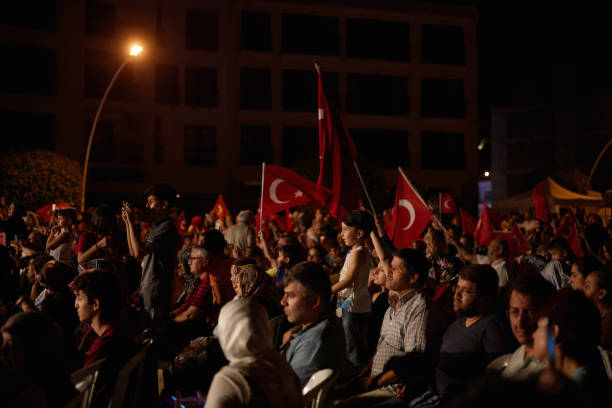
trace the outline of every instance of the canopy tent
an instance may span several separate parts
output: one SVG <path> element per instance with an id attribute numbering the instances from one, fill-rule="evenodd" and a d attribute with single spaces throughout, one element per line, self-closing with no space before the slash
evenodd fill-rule
<path id="1" fill-rule="evenodd" d="M 556 206 L 569 207 L 567 206 L 582 207 L 605 207 L 605 201 L 601 193 L 591 190 L 588 191 L 586 195 L 574 192 L 563 187 L 547 176 L 545 181 L 551 207 Z M 534 206 L 532 196 L 532 190 L 503 199 L 493 200 L 492 207 L 499 210 L 512 209 L 525 210 Z"/>

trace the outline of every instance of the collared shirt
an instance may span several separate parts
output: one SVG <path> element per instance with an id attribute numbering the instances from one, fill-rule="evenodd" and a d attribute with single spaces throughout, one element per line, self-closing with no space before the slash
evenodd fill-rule
<path id="1" fill-rule="evenodd" d="M 514 353 L 502 356 L 490 363 L 489 368 L 502 366 L 501 377 L 517 381 L 524 381 L 540 373 L 547 365 L 545 362 L 542 362 L 534 357 L 533 354 L 526 355 L 525 345 L 521 345 Z"/>
<path id="2" fill-rule="evenodd" d="M 385 314 L 382 325 L 381 332 L 370 375 L 375 376 L 383 372 L 385 366 L 391 358 L 403 356 L 411 352 L 424 352 L 426 347 L 426 331 L 428 312 L 425 299 L 423 295 L 413 290 L 399 299 L 391 296 L 389 301 L 390 305 Z M 389 390 L 394 390 L 395 386 L 388 386 Z"/>
<path id="3" fill-rule="evenodd" d="M 508 273 L 508 269 L 506 259 L 501 258 L 494 261 L 489 265 L 494 268 L 497 273 L 499 282 L 497 286 L 502 287 L 507 285 L 509 281 Z"/>
<path id="4" fill-rule="evenodd" d="M 293 334 L 285 355 L 286 359 L 298 377 L 302 386 L 304 386 L 310 377 L 316 372 L 325 368 L 330 368 L 341 372 L 346 364 L 346 358 L 344 330 L 336 317 L 331 314 L 318 322 L 310 325 L 305 329 L 299 331 Z"/>

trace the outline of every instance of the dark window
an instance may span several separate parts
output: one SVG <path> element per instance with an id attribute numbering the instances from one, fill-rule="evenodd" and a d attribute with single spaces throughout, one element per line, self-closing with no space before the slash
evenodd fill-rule
<path id="1" fill-rule="evenodd" d="M 26 112 L 17 112 L 0 110 L 0 123 L 2 123 L 3 131 L 4 136 L 0 145 L 0 151 L 4 151 L 24 149 L 28 150 L 37 149 L 46 149 L 53 150 L 55 147 L 55 116 L 52 114 L 41 114 Z"/>
<path id="2" fill-rule="evenodd" d="M 217 96 L 218 92 L 217 85 L 217 73 L 215 69 L 211 68 L 202 68 L 186 67 L 185 101 L 186 105 L 190 106 L 217 107 Z"/>
<path id="3" fill-rule="evenodd" d="M 409 82 L 407 77 L 399 76 L 363 75 L 361 74 L 347 74 L 347 111 L 351 113 L 390 115 L 409 115 Z"/>
<path id="4" fill-rule="evenodd" d="M 507 158 L 507 168 L 512 169 L 541 168 L 544 159 L 554 157 L 554 149 L 552 141 L 544 140 L 546 141 L 540 141 L 518 142 L 508 143 L 506 148 Z"/>
<path id="5" fill-rule="evenodd" d="M 290 14 L 283 14 L 282 19 L 282 48 L 284 52 L 291 53 L 305 54 L 328 55 L 340 55 L 340 45 L 338 27 L 338 18 L 332 17 Z"/>
<path id="6" fill-rule="evenodd" d="M 18 45 L 0 44 L 0 52 L 2 56 L 3 73 L 0 77 L 0 91 L 15 93 L 20 93 L 50 96 L 54 96 L 56 91 L 56 55 L 55 50 L 51 49 Z"/>
<path id="7" fill-rule="evenodd" d="M 214 51 L 218 50 L 218 15 L 216 11 L 188 10 L 186 14 L 186 48 L 190 50 L 195 50 Z"/>
<path id="8" fill-rule="evenodd" d="M 185 126 L 184 141 L 184 166 L 196 166 L 215 167 L 217 164 L 217 153 L 216 130 L 215 126 Z"/>
<path id="9" fill-rule="evenodd" d="M 114 158 L 113 153 L 114 127 L 112 123 L 99 121 L 96 126 L 96 127 L 90 152 L 90 162 L 113 162 Z M 86 150 L 89 138 L 93 121 L 86 121 L 84 128 L 84 153 Z"/>
<path id="10" fill-rule="evenodd" d="M 242 109 L 272 109 L 272 96 L 270 74 L 270 69 L 250 68 L 246 68 L 242 67 L 240 71 L 241 76 L 240 89 L 240 105 Z"/>
<path id="11" fill-rule="evenodd" d="M 115 4 L 100 1 L 88 0 L 86 3 L 85 12 L 86 16 L 85 26 L 86 34 L 91 36 L 114 37 L 116 34 L 116 13 Z"/>
<path id="12" fill-rule="evenodd" d="M 175 105 L 179 103 L 179 89 L 178 68 L 175 66 L 157 64 L 155 73 L 156 75 L 156 103 L 161 104 L 168 104 Z"/>
<path id="13" fill-rule="evenodd" d="M 460 27 L 432 25 L 422 25 L 422 62 L 436 64 L 461 65 L 465 65 L 464 29 Z"/>
<path id="14" fill-rule="evenodd" d="M 2 5 L 2 12 L 0 12 L 0 24 L 18 27 L 22 27 L 50 31 L 57 31 L 57 0 L 40 0 L 38 1 L 5 1 Z"/>
<path id="15" fill-rule="evenodd" d="M 465 160 L 464 137 L 463 133 L 447 132 L 423 132 L 421 140 L 422 141 L 421 150 L 421 168 L 431 170 L 461 170 L 465 169 Z"/>
<path id="16" fill-rule="evenodd" d="M 241 134 L 240 149 L 240 165 L 259 165 L 263 162 L 271 163 L 272 157 L 272 148 L 270 136 L 270 127 L 262 125 L 241 125 L 240 130 Z"/>
<path id="17" fill-rule="evenodd" d="M 253 182 L 248 182 L 240 181 L 240 189 L 239 194 L 241 200 L 250 201 L 255 201 L 260 199 L 261 191 L 261 181 Z"/>
<path id="18" fill-rule="evenodd" d="M 317 95 L 318 91 L 317 80 L 317 73 L 313 70 L 310 71 L 284 70 L 282 78 L 283 94 L 283 110 L 314 112 L 317 108 Z M 338 74 L 334 72 L 323 72 L 323 82 L 326 94 L 330 100 L 334 100 L 336 104 L 339 99 Z"/>
<path id="19" fill-rule="evenodd" d="M 466 113 L 466 105 L 464 91 L 464 84 L 463 80 L 446 79 L 422 79 L 422 110 L 421 115 L 424 117 L 436 117 L 459 118 L 465 117 Z"/>
<path id="20" fill-rule="evenodd" d="M 144 173 L 142 169 L 140 169 L 129 167 L 121 167 L 123 168 L 111 167 L 106 168 L 98 167 L 92 167 L 89 171 L 88 177 L 90 181 L 95 182 L 144 182 Z M 105 202 L 109 201 L 108 195 L 105 194 Z"/>
<path id="21" fill-rule="evenodd" d="M 270 14 L 266 12 L 243 10 L 241 14 L 241 49 L 245 50 L 268 51 L 272 50 L 272 36 L 270 26 Z"/>
<path id="22" fill-rule="evenodd" d="M 284 166 L 293 166 L 304 161 L 308 161 L 317 160 L 318 156 L 318 133 L 316 128 L 304 127 L 283 127 L 283 151 L 282 161 Z"/>
<path id="23" fill-rule="evenodd" d="M 92 98 L 101 98 L 104 93 L 121 62 L 116 55 L 98 51 L 86 51 L 85 55 L 84 84 L 84 96 Z M 132 64 L 127 64 L 120 73 L 109 94 L 109 99 L 128 101 L 134 102 L 138 100 L 138 88 L 135 76 L 134 68 Z"/>
<path id="24" fill-rule="evenodd" d="M 507 139 L 527 139 L 531 140 L 535 139 L 548 137 L 554 140 L 555 134 L 555 112 L 551 109 L 536 109 L 530 110 L 515 111 L 508 114 L 507 119 Z"/>
<path id="25" fill-rule="evenodd" d="M 347 24 L 347 57 L 367 58 L 397 61 L 410 61 L 410 24 L 403 22 L 379 21 L 374 20 L 354 19 L 348 19 Z"/>
<path id="26" fill-rule="evenodd" d="M 384 168 L 395 168 L 399 166 L 409 168 L 410 166 L 410 158 L 409 139 L 407 131 L 399 130 L 363 129 L 351 129 L 349 132 L 355 144 L 360 156 L 376 166 Z"/>

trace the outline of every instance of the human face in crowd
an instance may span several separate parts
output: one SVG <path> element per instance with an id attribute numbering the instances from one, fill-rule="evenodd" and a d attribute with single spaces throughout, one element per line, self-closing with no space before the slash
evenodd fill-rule
<path id="1" fill-rule="evenodd" d="M 282 248 L 279 248 L 277 257 L 277 261 L 278 267 L 283 268 L 287 267 L 288 263 L 289 265 L 290 260 L 286 255 Z"/>
<path id="2" fill-rule="evenodd" d="M 289 322 L 297 324 L 304 324 L 312 322 L 313 308 L 313 300 L 304 295 L 304 291 L 302 285 L 296 281 L 291 281 L 284 287 L 284 295 L 281 301 L 281 304 L 284 308 L 284 312 L 286 315 Z"/>
<path id="3" fill-rule="evenodd" d="M 493 240 L 488 247 L 487 255 L 491 261 L 497 260 L 498 256 L 499 246 L 499 241 L 497 240 Z"/>
<path id="4" fill-rule="evenodd" d="M 317 264 L 321 264 L 325 261 L 324 260 L 320 255 L 319 251 L 318 251 L 314 248 L 310 248 L 308 251 L 308 255 L 307 259 L 309 262 L 313 262 Z"/>
<path id="5" fill-rule="evenodd" d="M 76 295 L 75 302 L 75 306 L 80 321 L 83 322 L 91 322 L 91 321 L 95 314 L 95 309 L 94 305 L 90 304 L 88 297 L 82 290 L 78 290 Z"/>
<path id="6" fill-rule="evenodd" d="M 167 205 L 162 202 L 159 198 L 153 195 L 149 195 L 146 200 L 145 211 L 149 219 L 157 219 L 165 213 Z"/>
<path id="7" fill-rule="evenodd" d="M 600 301 L 600 291 L 599 280 L 594 273 L 590 273 L 586 278 L 584 282 L 583 292 L 588 299 L 592 301 L 596 304 Z"/>
<path id="8" fill-rule="evenodd" d="M 205 269 L 207 264 L 207 260 L 203 252 L 199 251 L 198 249 L 194 248 L 191 252 L 189 261 L 190 265 L 190 270 L 192 274 L 199 276 Z"/>
<path id="9" fill-rule="evenodd" d="M 71 219 L 62 215 L 61 215 L 59 216 L 58 217 L 58 223 L 57 225 L 61 228 L 69 228 L 71 225 Z"/>
<path id="10" fill-rule="evenodd" d="M 360 238 L 361 234 L 359 234 L 359 230 L 355 227 L 351 227 L 346 225 L 347 224 L 342 223 L 341 236 L 346 246 L 351 247 L 357 243 Z"/>
<path id="11" fill-rule="evenodd" d="M 410 288 L 410 282 L 411 272 L 406 267 L 402 258 L 395 256 L 392 259 L 391 264 L 390 273 L 387 274 L 385 283 L 387 288 L 394 291 L 400 292 Z"/>
<path id="12" fill-rule="evenodd" d="M 551 260 L 555 260 L 564 261 L 566 257 L 566 255 L 565 251 L 561 251 L 557 249 L 553 249 L 549 251 Z"/>
<path id="13" fill-rule="evenodd" d="M 584 291 L 585 278 L 582 273 L 581 274 L 578 270 L 578 266 L 575 264 L 573 264 L 571 270 L 571 274 L 569 282 L 572 289 L 577 290 Z"/>
<path id="14" fill-rule="evenodd" d="M 238 271 L 236 266 L 232 264 L 231 269 L 231 275 L 230 275 L 232 286 L 237 296 L 241 298 L 242 296 L 242 291 L 237 278 L 237 273 Z"/>
<path id="15" fill-rule="evenodd" d="M 477 313 L 477 284 L 460 278 L 458 280 L 455 290 L 453 302 L 453 308 L 456 313 L 468 317 L 475 316 Z"/>
<path id="16" fill-rule="evenodd" d="M 508 315 L 512 331 L 514 336 L 519 343 L 529 348 L 533 347 L 533 335 L 538 326 L 538 320 L 543 314 L 543 309 L 536 307 L 536 299 L 531 295 L 526 295 L 514 290 L 511 295 L 509 305 Z"/>
<path id="17" fill-rule="evenodd" d="M 384 287 L 386 284 L 387 277 L 386 274 L 382 268 L 378 267 L 374 268 L 373 268 L 372 272 L 373 278 L 373 283 L 379 286 Z"/>

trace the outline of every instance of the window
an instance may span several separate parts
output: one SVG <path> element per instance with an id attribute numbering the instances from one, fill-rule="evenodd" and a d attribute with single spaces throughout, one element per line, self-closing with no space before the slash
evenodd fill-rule
<path id="1" fill-rule="evenodd" d="M 116 34 L 116 13 L 115 4 L 100 1 L 88 0 L 85 7 L 85 30 L 87 35 L 106 37 L 114 37 Z"/>
<path id="2" fill-rule="evenodd" d="M 409 101 L 410 97 L 409 92 L 408 77 L 398 76 L 364 75 L 360 74 L 347 74 L 347 111 L 351 113 L 388 115 L 400 116 L 409 114 Z"/>
<path id="3" fill-rule="evenodd" d="M 209 68 L 186 67 L 185 104 L 189 106 L 217 107 L 217 96 L 218 92 L 217 85 L 217 73 L 215 69 Z"/>
<path id="4" fill-rule="evenodd" d="M 178 67 L 173 66 L 158 64 L 157 63 L 155 72 L 156 78 L 156 103 L 161 104 L 177 105 L 179 101 Z"/>
<path id="5" fill-rule="evenodd" d="M 97 124 L 90 153 L 90 162 L 113 162 L 114 157 L 113 154 L 114 126 L 112 123 L 99 121 Z M 86 121 L 84 127 L 84 154 L 86 150 L 93 121 Z"/>
<path id="6" fill-rule="evenodd" d="M 11 26 L 29 28 L 47 31 L 57 31 L 57 0 L 44 0 L 37 1 L 33 5 L 31 1 L 5 1 L 2 5 L 2 12 L 0 12 L 0 23 Z"/>
<path id="7" fill-rule="evenodd" d="M 410 24 L 403 22 L 382 21 L 359 19 L 348 19 L 347 24 L 347 55 L 351 57 L 398 61 L 410 61 Z"/>
<path id="8" fill-rule="evenodd" d="M 245 50 L 266 51 L 272 51 L 272 36 L 270 26 L 270 13 L 248 10 L 243 10 L 241 14 L 241 49 Z"/>
<path id="9" fill-rule="evenodd" d="M 24 149 L 28 150 L 35 149 L 46 149 L 53 150 L 55 147 L 55 116 L 52 114 L 45 114 L 25 112 L 19 112 L 0 110 L 0 123 L 2 123 L 4 136 L 0 145 L 0 151 L 6 151 Z"/>
<path id="10" fill-rule="evenodd" d="M 102 97 L 119 64 L 119 59 L 117 55 L 104 52 L 87 50 L 85 54 L 84 82 L 84 96 L 97 99 Z M 109 99 L 134 102 L 138 100 L 138 87 L 135 78 L 134 66 L 128 63 L 121 72 L 110 92 Z"/>
<path id="11" fill-rule="evenodd" d="M 272 109 L 272 96 L 270 74 L 270 69 L 250 68 L 246 68 L 242 67 L 240 71 L 241 76 L 240 89 L 240 105 L 242 109 Z"/>
<path id="12" fill-rule="evenodd" d="M 466 117 L 466 105 L 464 91 L 464 84 L 463 80 L 446 79 L 422 79 L 422 110 L 421 115 L 424 117 L 435 117 L 458 118 Z"/>
<path id="13" fill-rule="evenodd" d="M 395 168 L 399 166 L 409 168 L 410 164 L 409 136 L 407 131 L 401 130 L 361 129 L 350 129 L 349 133 L 354 141 L 360 156 L 378 167 L 387 168 Z"/>
<path id="14" fill-rule="evenodd" d="M 217 155 L 216 128 L 213 126 L 185 126 L 184 141 L 184 166 L 196 166 L 215 167 L 217 164 Z"/>
<path id="15" fill-rule="evenodd" d="M 3 73 L 0 77 L 0 91 L 12 93 L 20 93 L 50 96 L 54 96 L 56 92 L 56 55 L 55 50 L 51 49 L 18 45 L 0 44 L 0 52 L 2 56 Z"/>
<path id="16" fill-rule="evenodd" d="M 250 201 L 259 201 L 261 194 L 261 181 L 255 181 L 249 182 L 241 181 L 240 186 L 239 195 L 241 200 Z"/>
<path id="17" fill-rule="evenodd" d="M 218 50 L 218 16 L 216 11 L 188 10 L 186 14 L 186 49 L 191 50 L 216 51 Z"/>
<path id="18" fill-rule="evenodd" d="M 461 170 L 465 169 L 465 160 L 464 137 L 463 133 L 449 132 L 422 132 L 421 143 L 421 168 L 431 170 Z"/>
<path id="19" fill-rule="evenodd" d="M 272 161 L 272 148 L 270 136 L 270 127 L 262 125 L 241 125 L 240 130 L 241 134 L 240 149 L 240 165 L 252 165 L 257 166 L 264 162 L 268 163 Z"/>
<path id="20" fill-rule="evenodd" d="M 463 27 L 444 26 L 434 25 L 422 25 L 422 63 L 456 65 L 465 65 L 465 60 L 464 31 Z"/>
<path id="21" fill-rule="evenodd" d="M 293 166 L 303 161 L 318 161 L 318 134 L 316 128 L 304 127 L 283 127 L 283 151 L 282 161 L 284 166 Z"/>
<path id="22" fill-rule="evenodd" d="M 292 14 L 283 14 L 282 19 L 282 48 L 284 52 L 290 53 L 324 55 L 340 55 L 340 47 L 338 27 L 338 18 L 334 17 L 315 16 Z"/>
<path id="23" fill-rule="evenodd" d="M 318 93 L 317 74 L 313 67 L 313 71 L 284 70 L 282 75 L 283 97 L 283 110 L 313 112 L 317 111 L 317 99 Z M 323 72 L 323 82 L 326 94 L 330 100 L 339 101 L 338 78 L 338 74 L 334 72 Z"/>

